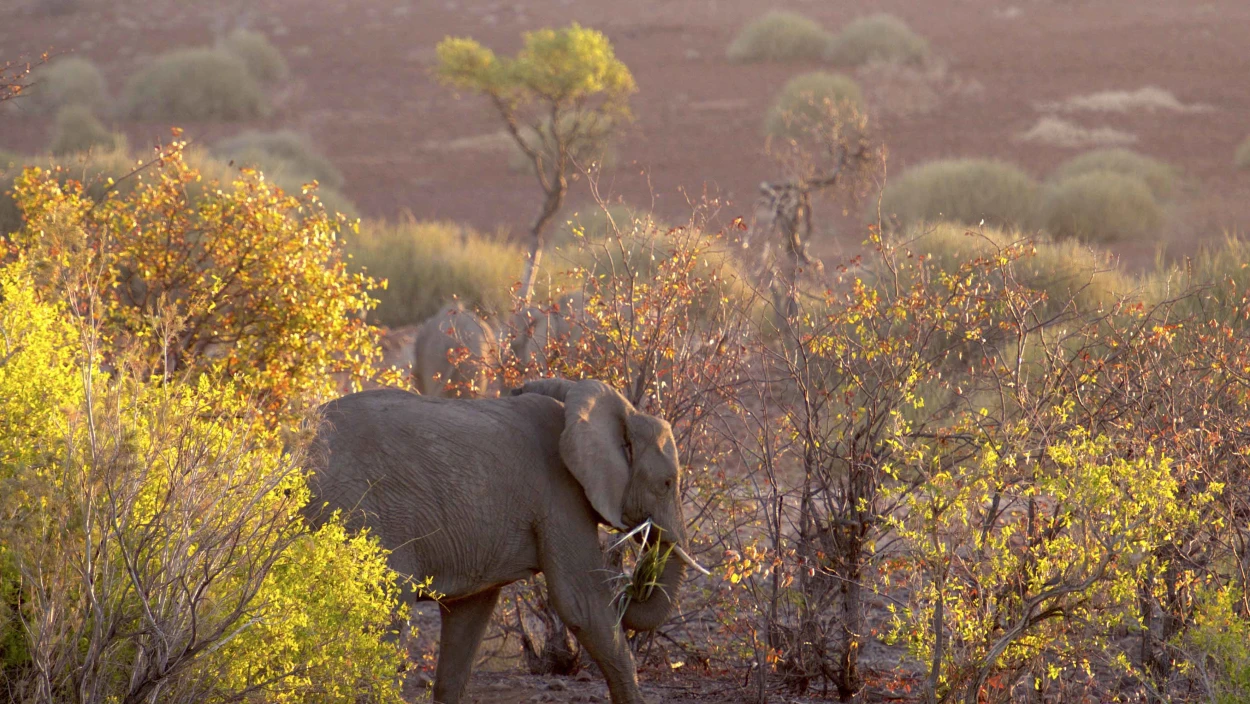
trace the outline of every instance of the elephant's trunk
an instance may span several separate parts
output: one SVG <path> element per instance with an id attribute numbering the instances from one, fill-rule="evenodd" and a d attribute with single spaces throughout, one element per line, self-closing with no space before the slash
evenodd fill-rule
<path id="1" fill-rule="evenodd" d="M 631 600 L 626 609 L 622 619 L 622 624 L 625 628 L 636 631 L 649 631 L 654 630 L 666 622 L 674 606 L 677 595 L 686 570 L 686 563 L 674 552 L 668 558 L 657 584 L 651 591 L 649 598 L 644 601 Z"/>

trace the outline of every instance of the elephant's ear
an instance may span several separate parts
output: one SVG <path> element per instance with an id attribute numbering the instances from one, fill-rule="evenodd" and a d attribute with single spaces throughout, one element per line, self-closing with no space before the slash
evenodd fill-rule
<path id="1" fill-rule="evenodd" d="M 565 427 L 560 440 L 561 455 L 566 465 L 582 486 L 589 501 L 602 518 L 615 527 L 625 529 L 621 513 L 630 476 L 630 466 L 623 449 L 627 441 L 624 434 L 628 415 L 631 411 L 626 400 L 607 385 L 597 381 L 587 380 L 569 384 L 565 391 Z"/>

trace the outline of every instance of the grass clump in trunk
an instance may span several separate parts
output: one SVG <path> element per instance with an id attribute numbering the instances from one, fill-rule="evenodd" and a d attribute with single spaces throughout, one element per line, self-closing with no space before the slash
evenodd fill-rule
<path id="1" fill-rule="evenodd" d="M 263 83 L 272 83 L 285 80 L 289 74 L 288 64 L 278 48 L 261 32 L 243 29 L 237 29 L 221 40 L 218 47 L 242 60 L 253 77 Z"/>
<path id="2" fill-rule="evenodd" d="M 1107 242 L 1119 240 L 1136 240 L 1157 235 L 1164 221 L 1164 213 L 1145 181 L 1138 178 L 1109 171 L 1093 171 L 1066 180 L 1050 188 L 1043 202 L 1041 220 L 1045 229 L 1055 237 L 1072 238 L 1090 242 Z"/>
<path id="3" fill-rule="evenodd" d="M 214 120 L 229 121 L 255 119 L 267 115 L 269 107 L 259 84 L 242 60 L 224 51 L 202 48 L 175 50 L 158 57 L 129 80 L 124 100 L 125 114 L 130 118 L 140 120 Z"/>
<path id="4" fill-rule="evenodd" d="M 1094 150 L 1070 159 L 1059 166 L 1052 175 L 1054 182 L 1061 182 L 1073 177 L 1096 171 L 1113 172 L 1126 176 L 1139 178 L 1149 187 L 1156 200 L 1165 201 L 1171 198 L 1177 187 L 1178 174 L 1175 168 L 1166 163 L 1124 148 L 1109 148 Z"/>
<path id="5" fill-rule="evenodd" d="M 921 64 L 929 57 L 929 41 L 916 34 L 903 20 L 888 14 L 878 14 L 854 20 L 830 41 L 825 52 L 825 58 L 840 66 L 857 66 L 875 62 L 903 64 Z"/>
<path id="6" fill-rule="evenodd" d="M 1033 221 L 1037 208 L 1037 185 L 1032 178 L 1015 166 L 1002 161 L 985 159 L 955 159 L 930 162 L 905 171 L 902 176 L 887 186 L 882 195 L 881 212 L 887 222 L 893 220 L 903 227 L 923 222 L 949 221 L 966 225 L 985 225 L 993 227 L 1026 227 Z"/>
<path id="7" fill-rule="evenodd" d="M 85 105 L 70 105 L 58 112 L 54 134 L 50 146 L 51 153 L 58 156 L 69 154 L 101 150 L 106 151 L 125 151 L 128 145 L 124 135 L 111 132 Z"/>
<path id="8" fill-rule="evenodd" d="M 847 76 L 820 71 L 798 75 L 785 84 L 765 119 L 765 131 L 768 136 L 786 139 L 805 135 L 814 125 L 827 123 L 832 119 L 846 120 L 857 113 L 862 112 L 864 105 L 863 93 L 858 84 Z"/>
<path id="9" fill-rule="evenodd" d="M 392 327 L 418 323 L 433 315 L 455 296 L 471 309 L 481 310 L 489 316 L 498 316 L 512 308 L 511 290 L 525 256 L 519 248 L 489 239 L 476 232 L 452 223 L 409 221 L 398 223 L 367 221 L 362 223 L 359 234 L 347 241 L 346 248 L 356 263 L 376 279 L 388 279 L 387 288 L 372 294 L 381 301 L 371 316 L 376 323 Z"/>
<path id="10" fill-rule="evenodd" d="M 15 103 L 19 109 L 40 113 L 53 113 L 65 107 L 77 105 L 100 111 L 108 106 L 106 83 L 99 69 L 87 59 L 78 57 L 65 57 L 51 62 L 32 71 L 32 84 Z"/>
<path id="11" fill-rule="evenodd" d="M 742 63 L 748 62 L 813 60 L 821 58 L 831 40 L 831 35 L 816 22 L 800 14 L 783 11 L 772 11 L 753 21 L 742 30 L 726 52 L 730 61 Z"/>

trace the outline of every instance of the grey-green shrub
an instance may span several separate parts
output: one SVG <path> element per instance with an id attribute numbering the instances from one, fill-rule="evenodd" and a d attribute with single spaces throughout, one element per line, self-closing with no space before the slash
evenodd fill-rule
<path id="1" fill-rule="evenodd" d="M 857 66 L 873 62 L 882 62 L 906 64 L 922 64 L 929 55 L 928 41 L 917 34 L 902 20 L 889 14 L 877 14 L 859 18 L 851 22 L 828 43 L 825 53 L 827 59 L 836 64 L 846 66 Z"/>
<path id="2" fill-rule="evenodd" d="M 111 131 L 84 105 L 71 105 L 61 109 L 57 114 L 56 123 L 49 151 L 56 156 L 97 150 L 112 151 L 124 151 L 127 147 L 125 136 Z"/>
<path id="3" fill-rule="evenodd" d="M 1052 181 L 1059 182 L 1080 175 L 1096 171 L 1107 171 L 1141 179 L 1150 189 L 1155 198 L 1161 201 L 1170 199 L 1176 191 L 1178 178 L 1178 171 L 1169 164 L 1124 148 L 1107 148 L 1094 150 L 1068 160 L 1055 169 L 1052 175 Z"/>
<path id="4" fill-rule="evenodd" d="M 259 83 L 252 75 L 242 60 L 227 52 L 214 49 L 196 48 L 176 50 L 157 57 L 130 79 L 124 100 L 125 112 L 130 118 L 144 120 L 221 120 L 225 121 L 255 119 L 268 113 L 268 105 Z"/>
<path id="5" fill-rule="evenodd" d="M 342 174 L 327 157 L 316 149 L 307 137 L 289 130 L 281 130 L 271 132 L 249 131 L 219 142 L 212 151 L 221 158 L 232 161 L 237 165 L 255 167 L 271 177 L 296 179 L 302 183 L 315 180 L 321 185 L 340 189 L 345 181 Z"/>
<path id="6" fill-rule="evenodd" d="M 765 133 L 771 136 L 786 138 L 796 137 L 832 119 L 845 119 L 864 109 L 863 93 L 856 81 L 844 75 L 817 71 L 799 75 L 789 80 L 783 87 L 765 119 Z"/>
<path id="7" fill-rule="evenodd" d="M 1108 171 L 1094 171 L 1069 178 L 1049 188 L 1043 202 L 1041 221 L 1044 228 L 1054 236 L 1075 238 L 1085 241 L 1135 240 L 1155 236 L 1164 223 L 1164 213 L 1145 182 L 1138 178 Z"/>
<path id="8" fill-rule="evenodd" d="M 19 109 L 42 113 L 52 113 L 69 106 L 78 105 L 97 111 L 107 108 L 108 100 L 106 84 L 102 74 L 94 64 L 85 58 L 71 56 L 56 59 L 33 70 L 31 77 L 33 83 L 16 102 Z"/>
<path id="9" fill-rule="evenodd" d="M 1235 152 L 1234 162 L 1237 167 L 1244 169 L 1250 169 L 1250 135 L 1239 145 Z"/>
<path id="10" fill-rule="evenodd" d="M 262 33 L 245 29 L 236 29 L 219 42 L 219 47 L 242 60 L 254 78 L 263 83 L 277 82 L 286 79 L 289 74 L 289 68 L 285 59 L 279 49 Z"/>
<path id="11" fill-rule="evenodd" d="M 822 57 L 831 39 L 831 35 L 813 20 L 797 13 L 782 11 L 771 11 L 753 21 L 742 30 L 727 50 L 729 60 L 736 62 L 782 61 L 813 60 Z"/>
<path id="12" fill-rule="evenodd" d="M 982 222 L 991 227 L 1017 228 L 1028 227 L 1034 220 L 1038 205 L 1038 186 L 1032 178 L 1017 167 L 1002 161 L 986 159 L 952 159 L 929 162 L 910 169 L 888 184 L 882 195 L 881 213 L 886 225 L 895 222 L 906 227 L 923 222 L 949 221 L 966 225 L 978 225 Z"/>
<path id="13" fill-rule="evenodd" d="M 520 248 L 493 240 L 457 224 L 445 222 L 419 222 L 410 220 L 398 223 L 367 221 L 362 223 L 358 235 L 347 238 L 344 245 L 354 262 L 374 277 L 388 279 L 387 288 L 372 294 L 380 300 L 378 308 L 370 314 L 374 322 L 392 327 L 419 323 L 437 312 L 441 306 L 456 296 L 471 308 L 481 310 L 490 316 L 502 316 L 512 309 L 511 287 L 520 279 L 525 255 Z"/>

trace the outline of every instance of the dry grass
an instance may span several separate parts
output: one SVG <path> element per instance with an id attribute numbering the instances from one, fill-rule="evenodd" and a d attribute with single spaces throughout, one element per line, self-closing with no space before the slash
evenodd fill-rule
<path id="1" fill-rule="evenodd" d="M 882 215 L 888 222 L 892 220 L 904 226 L 947 221 L 971 225 L 983 224 L 994 227 L 1027 227 L 1034 219 L 1037 206 L 1037 186 L 1031 177 L 1016 167 L 1001 161 L 984 159 L 937 160 L 909 169 L 887 186 L 882 196 Z"/>
<path id="2" fill-rule="evenodd" d="M 1234 162 L 1237 167 L 1243 169 L 1250 169 L 1250 136 L 1248 136 L 1238 147 L 1235 151 L 1234 158 Z"/>
<path id="3" fill-rule="evenodd" d="M 903 20 L 888 14 L 878 14 L 859 18 L 851 22 L 831 40 L 825 52 L 825 58 L 840 66 L 857 66 L 873 62 L 883 62 L 905 64 L 921 64 L 929 57 L 929 46 L 927 40 L 916 34 Z"/>
<path id="4" fill-rule="evenodd" d="M 1087 128 L 1065 120 L 1051 116 L 1044 116 L 1031 129 L 1019 136 L 1021 141 L 1036 142 L 1056 146 L 1074 148 L 1116 146 L 1131 144 L 1137 141 L 1136 135 L 1109 127 Z"/>
<path id="5" fill-rule="evenodd" d="M 1073 158 L 1060 165 L 1052 174 L 1052 181 L 1060 182 L 1089 172 L 1104 171 L 1116 173 L 1141 179 L 1149 187 L 1156 200 L 1167 201 L 1176 193 L 1179 176 L 1177 169 L 1166 163 L 1124 148 L 1108 148 L 1091 151 Z"/>
<path id="6" fill-rule="evenodd" d="M 519 248 L 490 239 L 454 223 L 409 221 L 398 223 L 364 221 L 358 236 L 346 239 L 345 248 L 353 257 L 355 264 L 365 269 L 372 277 L 388 279 L 387 289 L 373 294 L 380 299 L 379 307 L 370 315 L 375 323 L 395 327 L 423 322 L 455 297 L 472 309 L 481 310 L 489 316 L 499 316 L 512 308 L 511 288 L 521 277 L 524 254 Z"/>
<path id="7" fill-rule="evenodd" d="M 1149 86 L 1132 91 L 1104 91 L 1081 96 L 1073 96 L 1061 102 L 1041 105 L 1041 109 L 1049 111 L 1063 111 L 1110 112 L 1119 113 L 1164 111 L 1183 112 L 1202 112 L 1211 110 L 1210 106 L 1198 104 L 1188 105 L 1181 102 L 1170 91 L 1157 87 Z"/>
<path id="8" fill-rule="evenodd" d="M 1139 178 L 1109 171 L 1091 171 L 1065 180 L 1050 188 L 1043 202 L 1041 221 L 1046 230 L 1056 237 L 1077 239 L 1089 242 L 1107 242 L 1121 240 L 1139 240 L 1156 236 L 1164 222 L 1164 213 L 1147 184 Z"/>
<path id="9" fill-rule="evenodd" d="M 124 135 L 113 133 L 84 105 L 70 105 L 63 108 L 58 112 L 50 150 L 53 155 L 61 156 L 67 154 L 92 151 L 126 151 L 127 141 Z"/>
<path id="10" fill-rule="evenodd" d="M 772 11 L 753 21 L 741 31 L 727 51 L 728 60 L 735 62 L 787 61 L 815 60 L 821 58 L 832 38 L 830 34 L 814 21 L 800 14 L 784 11 Z"/>
<path id="11" fill-rule="evenodd" d="M 222 50 L 198 48 L 177 50 L 159 56 L 132 77 L 128 84 L 124 103 L 126 115 L 132 119 L 147 120 L 220 120 L 225 121 L 255 119 L 267 114 L 269 108 L 259 83 L 252 75 L 243 60 Z"/>
<path id="12" fill-rule="evenodd" d="M 276 46 L 262 33 L 238 28 L 219 42 L 219 48 L 241 59 L 254 78 L 263 83 L 271 83 L 285 80 L 289 74 L 289 68 L 286 61 Z"/>
<path id="13" fill-rule="evenodd" d="M 846 119 L 864 110 L 863 94 L 858 84 L 848 76 L 819 71 L 799 75 L 788 81 L 778 95 L 765 120 L 765 134 L 780 138 L 793 138 L 809 133 L 812 128 L 828 120 Z"/>
<path id="14" fill-rule="evenodd" d="M 108 103 L 106 84 L 102 75 L 96 66 L 87 59 L 72 56 L 54 60 L 45 66 L 36 68 L 32 73 L 33 84 L 15 104 L 19 109 L 40 113 L 53 113 L 65 107 L 77 105 L 96 111 L 107 109 Z"/>
<path id="15" fill-rule="evenodd" d="M 342 174 L 327 157 L 316 149 L 307 137 L 289 130 L 270 132 L 249 131 L 222 141 L 213 148 L 214 153 L 224 159 L 233 160 L 237 165 L 256 167 L 273 178 L 301 183 L 317 180 L 319 184 L 333 188 L 341 188 L 345 182 Z"/>

